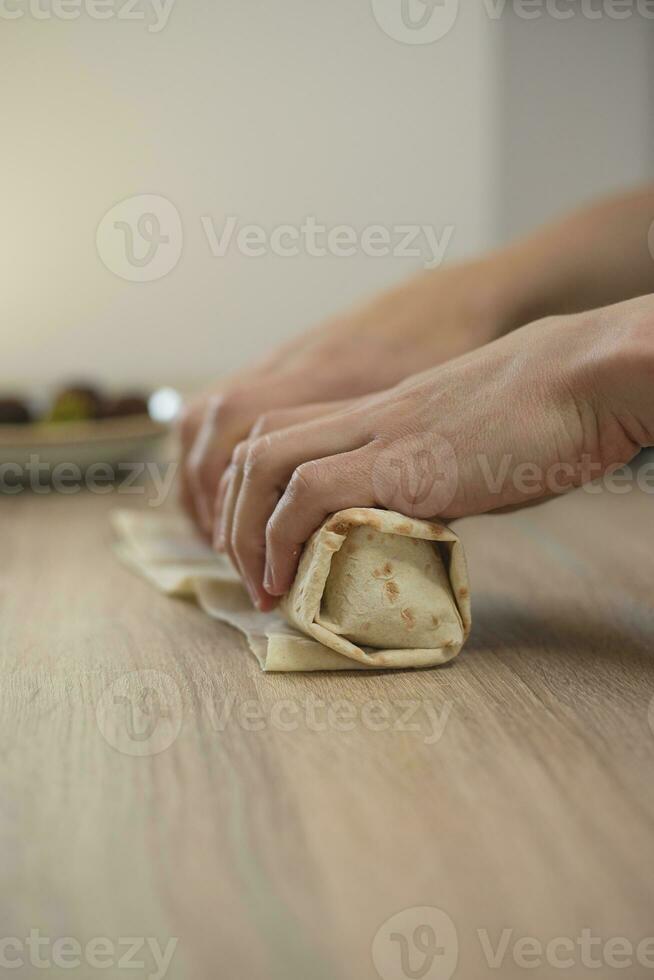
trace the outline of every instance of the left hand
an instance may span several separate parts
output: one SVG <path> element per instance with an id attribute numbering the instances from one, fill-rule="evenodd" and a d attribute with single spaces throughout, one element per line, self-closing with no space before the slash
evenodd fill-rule
<path id="1" fill-rule="evenodd" d="M 618 357 L 625 333 L 641 320 L 642 299 L 599 311 L 551 319 L 527 326 L 487 346 L 409 380 L 386 392 L 363 398 L 312 420 L 254 437 L 238 446 L 221 492 L 224 504 L 216 535 L 226 543 L 258 608 L 269 609 L 290 588 L 304 543 L 330 513 L 353 506 L 379 506 L 420 518 L 453 518 L 532 503 L 596 478 L 610 466 L 627 462 L 639 451 L 641 428 L 622 402 L 610 399 L 617 363 L 623 378 L 624 366 Z"/>

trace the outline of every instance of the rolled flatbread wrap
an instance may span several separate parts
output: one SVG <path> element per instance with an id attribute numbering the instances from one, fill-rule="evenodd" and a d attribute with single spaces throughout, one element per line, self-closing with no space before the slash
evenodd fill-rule
<path id="1" fill-rule="evenodd" d="M 311 537 L 302 555 L 296 577 L 288 595 L 281 601 L 280 612 L 293 626 L 338 653 L 359 662 L 382 667 L 424 666 L 446 662 L 459 652 L 471 628 L 470 594 L 463 548 L 454 532 L 441 524 L 408 518 L 394 512 L 368 508 L 353 508 L 333 514 Z"/>

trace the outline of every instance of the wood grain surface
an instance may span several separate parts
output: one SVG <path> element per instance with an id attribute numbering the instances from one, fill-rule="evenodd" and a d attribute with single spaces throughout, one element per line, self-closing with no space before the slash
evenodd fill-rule
<path id="1" fill-rule="evenodd" d="M 654 933 L 654 562 L 654 492 L 574 494 L 522 513 L 467 520 L 456 525 L 468 553 L 473 592 L 474 635 L 460 657 L 445 668 L 399 674 L 263 675 L 238 634 L 206 618 L 192 603 L 162 598 L 120 565 L 112 555 L 107 513 L 116 506 L 148 506 L 148 495 L 23 493 L 0 500 L 0 819 L 2 878 L 0 939 L 24 940 L 38 929 L 49 970 L 35 966 L 27 946 L 0 945 L 15 977 L 160 977 L 149 944 L 129 955 L 128 940 L 177 941 L 166 977 L 185 980 L 362 980 L 388 978 L 639 977 L 654 976 L 654 944 L 641 946 L 652 966 L 637 962 L 636 944 Z M 564 941 L 547 955 L 574 959 L 568 970 L 538 959 L 537 949 L 555 938 Z M 596 968 L 581 960 L 584 928 L 603 942 L 591 946 Z M 485 943 L 496 947 L 504 935 L 506 950 L 498 969 L 488 963 Z M 70 936 L 82 949 L 79 967 L 62 966 L 62 955 L 74 960 L 75 947 L 52 945 Z M 622 938 L 634 945 L 631 966 L 618 967 Z M 104 936 L 103 970 L 86 947 Z M 429 953 L 430 923 L 436 926 L 437 950 Z M 129 970 L 124 956 L 143 964 Z"/>

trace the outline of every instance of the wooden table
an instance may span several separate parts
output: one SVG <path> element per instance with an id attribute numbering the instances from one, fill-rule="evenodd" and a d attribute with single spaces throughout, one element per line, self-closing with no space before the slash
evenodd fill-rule
<path id="1" fill-rule="evenodd" d="M 26 946 L 0 946 L 6 958 L 22 960 L 12 977 L 143 977 L 157 975 L 151 946 L 129 955 L 145 965 L 126 969 L 127 939 L 178 940 L 167 976 L 187 980 L 365 980 L 378 977 L 462 978 L 545 976 L 639 977 L 654 975 L 641 964 L 615 970 L 624 946 L 590 947 L 603 968 L 585 967 L 578 941 L 585 926 L 604 941 L 624 937 L 634 943 L 654 933 L 654 708 L 648 713 L 654 692 L 654 486 L 652 492 L 576 494 L 518 514 L 460 522 L 471 570 L 475 621 L 473 634 L 461 657 L 442 669 L 392 674 L 264 675 L 236 633 L 208 619 L 193 604 L 161 597 L 119 565 L 112 555 L 108 513 L 115 506 L 147 506 L 147 496 L 22 494 L 0 500 L 0 676 L 2 896 L 0 938 L 26 939 L 33 929 L 51 942 L 40 954 L 54 963 L 49 972 L 32 965 Z M 549 953 L 575 966 L 524 969 L 539 956 L 524 938 L 564 940 Z M 124 726 L 118 748 L 108 742 L 97 721 L 97 704 L 113 706 Z M 61 958 L 75 959 L 75 945 L 54 954 L 53 941 L 69 936 L 82 946 L 81 967 L 65 969 Z M 504 929 L 506 955 L 499 970 L 489 968 L 483 943 L 496 947 Z M 163 720 L 163 741 L 148 743 L 147 717 Z M 139 704 L 119 699 L 129 681 Z M 438 952 L 429 955 L 430 925 L 435 926 Z M 85 945 L 103 936 L 112 945 Z"/>

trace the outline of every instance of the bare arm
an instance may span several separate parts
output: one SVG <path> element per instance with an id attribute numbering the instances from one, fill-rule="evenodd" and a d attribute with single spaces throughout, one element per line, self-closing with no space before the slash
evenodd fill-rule
<path id="1" fill-rule="evenodd" d="M 393 386 L 406 378 L 478 348 L 528 322 L 550 315 L 571 314 L 654 292 L 654 260 L 648 246 L 648 232 L 654 216 L 654 185 L 587 207 L 511 245 L 478 259 L 426 272 L 356 310 L 313 329 L 281 347 L 261 364 L 224 380 L 216 391 L 190 406 L 181 428 L 182 454 L 182 500 L 206 534 L 211 535 L 216 514 L 216 496 L 238 442 L 247 438 L 258 418 L 296 405 L 306 417 L 307 403 L 350 399 Z"/>
<path id="2" fill-rule="evenodd" d="M 578 312 L 627 300 L 654 291 L 654 256 L 649 248 L 654 246 L 654 231 L 650 237 L 650 228 L 654 222 L 654 184 L 585 207 L 498 252 L 495 257 L 504 291 L 502 303 L 506 311 L 504 326 L 505 331 L 545 316 Z"/>

